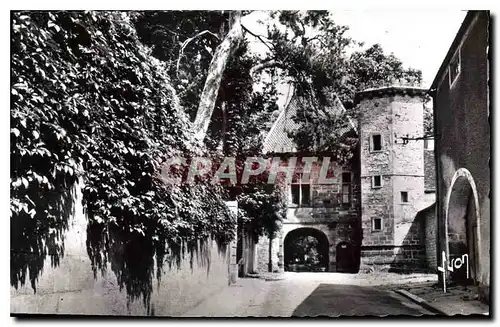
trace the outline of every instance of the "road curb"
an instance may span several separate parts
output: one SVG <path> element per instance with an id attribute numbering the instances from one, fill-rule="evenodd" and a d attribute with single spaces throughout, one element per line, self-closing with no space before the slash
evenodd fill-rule
<path id="1" fill-rule="evenodd" d="M 271 277 L 267 276 L 267 277 L 265 276 L 260 277 L 266 281 L 276 281 L 283 280 L 286 278 L 283 276 L 275 276 Z"/>
<path id="2" fill-rule="evenodd" d="M 281 273 L 262 273 L 261 275 L 260 273 L 260 278 L 266 281 L 273 281 L 284 280 L 285 278 L 285 274 Z"/>
<path id="3" fill-rule="evenodd" d="M 401 289 L 397 290 L 395 290 L 395 292 L 409 299 L 423 307 L 428 310 L 436 314 L 440 315 L 444 315 L 448 316 L 449 314 L 445 312 L 430 304 L 430 303 L 423 299 L 405 290 Z"/>

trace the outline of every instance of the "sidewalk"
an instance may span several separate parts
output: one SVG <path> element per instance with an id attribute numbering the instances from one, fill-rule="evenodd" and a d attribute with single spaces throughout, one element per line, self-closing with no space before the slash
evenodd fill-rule
<path id="1" fill-rule="evenodd" d="M 489 316 L 489 306 L 478 300 L 477 292 L 477 288 L 470 286 L 449 286 L 445 294 L 438 283 L 419 283 L 421 284 L 407 285 L 398 287 L 395 291 L 417 303 L 438 315 L 482 315 Z"/>

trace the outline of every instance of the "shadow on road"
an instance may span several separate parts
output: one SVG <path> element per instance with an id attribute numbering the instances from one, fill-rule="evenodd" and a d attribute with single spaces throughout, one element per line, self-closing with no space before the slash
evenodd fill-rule
<path id="1" fill-rule="evenodd" d="M 376 289 L 371 287 L 350 285 L 320 284 L 295 310 L 292 316 L 297 317 L 312 317 L 321 316 L 325 317 L 352 316 L 373 316 L 404 315 L 419 316 L 430 313 L 414 304 L 405 301 L 395 293 Z"/>

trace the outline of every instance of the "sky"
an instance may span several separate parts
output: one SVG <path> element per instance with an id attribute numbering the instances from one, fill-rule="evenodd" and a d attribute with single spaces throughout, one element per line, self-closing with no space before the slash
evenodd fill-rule
<path id="1" fill-rule="evenodd" d="M 386 53 L 392 53 L 402 61 L 404 66 L 422 70 L 424 87 L 430 87 L 435 76 L 465 17 L 466 12 L 454 9 L 450 11 L 392 11 L 388 10 L 380 11 L 340 11 L 333 14 L 334 20 L 339 24 L 349 26 L 348 35 L 357 40 L 365 42 L 367 46 L 379 42 Z"/>
<path id="2" fill-rule="evenodd" d="M 332 12 L 334 21 L 338 24 L 348 26 L 347 35 L 358 41 L 364 42 L 366 48 L 378 42 L 387 54 L 392 53 L 403 62 L 404 67 L 420 69 L 423 75 L 423 87 L 430 87 L 435 76 L 456 34 L 467 13 L 458 9 L 434 11 L 428 9 L 407 11 L 395 10 L 363 10 L 349 11 L 345 10 Z M 265 35 L 266 30 L 263 24 L 259 24 L 258 20 L 265 20 L 267 15 L 264 11 L 257 11 L 244 18 L 242 23 L 253 32 Z M 252 48 L 258 51 L 267 49 L 259 41 L 251 37 Z"/>

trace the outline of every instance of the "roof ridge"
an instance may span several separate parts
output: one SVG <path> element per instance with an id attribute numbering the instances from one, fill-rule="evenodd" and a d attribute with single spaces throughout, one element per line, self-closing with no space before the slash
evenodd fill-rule
<path id="1" fill-rule="evenodd" d="M 277 118 L 276 119 L 272 125 L 269 131 L 265 137 L 264 140 L 264 144 L 266 143 L 269 137 L 272 133 L 275 128 L 276 128 L 277 124 L 286 112 L 286 110 L 294 97 L 295 91 L 293 91 L 293 93 L 290 97 L 290 90 L 292 87 L 293 86 L 289 85 L 287 100 L 286 99 L 285 104 L 283 107 L 280 111 Z"/>
<path id="2" fill-rule="evenodd" d="M 286 143 L 296 143 L 286 135 L 281 135 L 286 132 L 287 126 L 287 122 L 289 118 L 288 113 L 295 111 L 301 104 L 299 97 L 294 90 L 287 103 L 280 112 L 278 117 L 275 121 L 264 139 L 263 150 L 264 154 L 270 151 L 276 151 L 276 146 L 280 143 L 282 147 L 287 146 L 291 145 Z M 333 93 L 333 102 L 331 106 L 325 106 L 325 108 L 335 114 L 344 114 L 348 112 L 336 93 Z M 346 114 L 348 120 L 346 128 L 342 129 L 342 134 L 346 133 L 350 130 L 352 130 L 357 134 L 357 127 L 350 115 Z M 282 130 L 277 131 L 278 126 L 282 126 Z M 273 141 L 272 137 L 276 138 Z M 296 129 L 299 126 L 295 126 Z"/>

